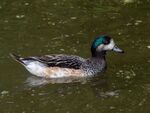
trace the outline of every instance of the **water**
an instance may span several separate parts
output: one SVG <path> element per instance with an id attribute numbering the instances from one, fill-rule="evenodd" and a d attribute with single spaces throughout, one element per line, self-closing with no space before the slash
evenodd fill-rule
<path id="1" fill-rule="evenodd" d="M 7 113 L 52 113 L 109 113 L 150 113 L 150 76 L 150 67 L 149 69 L 150 61 L 150 29 L 149 25 L 150 15 L 150 0 L 113 0 L 109 1 L 103 0 L 92 0 L 94 1 L 86 0 L 64 0 L 60 1 L 50 0 L 41 0 L 31 1 L 27 0 L 23 1 L 15 0 L 0 0 L 0 7 L 0 69 L 0 113 Z M 9 52 L 14 52 L 24 56 L 41 55 L 54 53 L 75 54 L 86 58 L 90 56 L 90 45 L 94 37 L 104 33 L 113 37 L 118 45 L 125 50 L 125 54 L 122 55 L 111 52 L 109 52 L 107 56 L 108 66 L 107 72 L 102 76 L 97 77 L 84 82 L 76 82 L 56 84 L 47 84 L 47 80 L 43 82 L 46 83 L 35 87 L 28 85 L 27 81 L 32 81 L 35 83 L 41 83 L 41 80 L 35 78 L 30 74 L 20 65 L 12 60 L 9 56 Z"/>

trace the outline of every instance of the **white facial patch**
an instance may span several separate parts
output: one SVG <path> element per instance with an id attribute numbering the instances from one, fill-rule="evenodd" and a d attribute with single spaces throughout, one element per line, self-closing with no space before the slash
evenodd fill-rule
<path id="1" fill-rule="evenodd" d="M 104 45 L 103 50 L 107 50 L 105 51 L 109 50 L 112 50 L 114 48 L 115 44 L 113 39 L 111 39 L 109 44 L 108 45 Z"/>

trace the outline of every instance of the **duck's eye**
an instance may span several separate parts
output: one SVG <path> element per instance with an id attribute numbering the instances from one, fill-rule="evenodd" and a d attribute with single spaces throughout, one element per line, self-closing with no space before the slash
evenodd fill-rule
<path id="1" fill-rule="evenodd" d="M 110 40 L 105 40 L 104 39 L 103 44 L 106 45 L 110 43 Z"/>

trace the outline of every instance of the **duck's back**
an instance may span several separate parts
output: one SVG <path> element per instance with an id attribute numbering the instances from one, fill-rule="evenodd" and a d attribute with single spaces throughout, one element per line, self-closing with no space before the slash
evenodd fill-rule
<path id="1" fill-rule="evenodd" d="M 65 68 L 80 69 L 81 66 L 84 61 L 85 63 L 85 59 L 82 58 L 78 56 L 72 55 L 68 56 L 70 55 L 58 54 L 60 55 L 54 54 L 50 55 L 40 56 L 25 58 L 22 60 L 29 60 L 29 59 L 33 60 L 38 61 L 48 66 L 49 67 L 56 67 Z"/>

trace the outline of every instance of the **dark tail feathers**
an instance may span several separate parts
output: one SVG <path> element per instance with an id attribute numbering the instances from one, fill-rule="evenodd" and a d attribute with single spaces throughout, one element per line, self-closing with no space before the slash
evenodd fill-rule
<path id="1" fill-rule="evenodd" d="M 16 61 L 22 64 L 23 65 L 25 65 L 25 63 L 21 60 L 24 59 L 19 56 L 13 53 L 10 53 L 10 56 Z"/>

